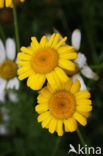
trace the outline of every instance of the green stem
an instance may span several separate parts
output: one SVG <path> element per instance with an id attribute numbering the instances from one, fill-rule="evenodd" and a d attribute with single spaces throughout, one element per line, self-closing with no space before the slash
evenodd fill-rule
<path id="1" fill-rule="evenodd" d="M 56 141 L 56 146 L 55 144 L 54 149 L 51 155 L 52 156 L 56 156 L 57 151 L 59 147 L 62 137 L 59 136 Z"/>
<path id="2" fill-rule="evenodd" d="M 85 145 L 87 145 L 85 142 L 83 137 L 78 127 L 77 132 L 77 134 L 80 140 L 83 147 L 85 147 Z M 87 153 L 86 156 L 89 156 Z"/>
<path id="3" fill-rule="evenodd" d="M 14 20 L 15 34 L 16 40 L 17 50 L 19 53 L 20 48 L 20 44 L 19 33 L 18 25 L 17 16 L 15 2 L 15 0 L 11 0 L 13 1 L 13 14 Z"/>

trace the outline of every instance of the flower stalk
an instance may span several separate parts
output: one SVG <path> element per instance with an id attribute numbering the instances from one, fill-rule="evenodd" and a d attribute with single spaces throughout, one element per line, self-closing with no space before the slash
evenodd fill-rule
<path id="1" fill-rule="evenodd" d="M 13 12 L 14 22 L 15 34 L 16 40 L 17 50 L 19 53 L 20 48 L 20 44 L 19 31 L 17 17 L 16 8 L 15 4 L 15 0 L 11 0 L 13 1 Z"/>
<path id="2" fill-rule="evenodd" d="M 77 132 L 77 134 L 80 140 L 83 147 L 85 147 L 85 145 L 87 145 L 85 142 L 83 137 L 78 127 Z M 85 156 L 89 156 L 87 153 Z"/>
<path id="3" fill-rule="evenodd" d="M 63 136 L 58 136 L 57 140 L 56 141 L 56 146 L 55 144 L 54 149 L 51 155 L 52 156 L 56 156 L 58 150 L 62 137 Z"/>

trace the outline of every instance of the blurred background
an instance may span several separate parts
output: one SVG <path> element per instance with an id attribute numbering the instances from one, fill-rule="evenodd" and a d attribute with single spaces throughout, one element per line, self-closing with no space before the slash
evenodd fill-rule
<path id="1" fill-rule="evenodd" d="M 38 40 L 44 34 L 53 32 L 53 28 L 55 28 L 64 36 L 68 36 L 68 43 L 71 44 L 71 35 L 73 30 L 77 28 L 80 29 L 82 34 L 81 47 L 80 51 L 87 56 L 87 61 L 90 67 L 97 73 L 98 73 L 100 78 L 97 82 L 84 78 L 85 82 L 90 89 L 92 95 L 93 105 L 93 110 L 91 114 L 86 127 L 79 127 L 84 137 L 86 142 L 91 146 L 97 147 L 98 146 L 102 147 L 103 143 L 103 69 L 103 18 L 103 0 L 25 0 L 25 3 L 21 4 L 17 4 L 17 12 L 19 25 L 20 37 L 20 43 L 25 46 L 29 46 L 31 38 L 31 36 L 37 36 Z M 61 156 L 68 156 L 69 145 L 71 142 L 76 148 L 80 141 L 76 132 L 72 133 L 65 133 L 63 136 L 59 145 L 57 140 L 58 136 L 55 134 L 51 135 L 46 129 L 42 129 L 40 124 L 37 121 L 37 115 L 33 107 L 36 105 L 36 97 L 38 93 L 33 91 L 26 86 L 26 81 L 21 82 L 19 91 L 12 90 L 16 93 L 17 101 L 15 102 L 11 102 L 7 95 L 5 103 L 0 102 L 0 109 L 5 106 L 6 110 L 0 111 L 0 125 L 3 125 L 7 128 L 0 131 L 0 156 L 47 156 L 51 155 L 55 147 L 58 146 L 58 149 L 56 155 Z M 12 9 L 3 8 L 5 9 L 0 9 L 0 38 L 4 41 L 9 37 L 15 38 L 14 34 L 14 30 Z"/>

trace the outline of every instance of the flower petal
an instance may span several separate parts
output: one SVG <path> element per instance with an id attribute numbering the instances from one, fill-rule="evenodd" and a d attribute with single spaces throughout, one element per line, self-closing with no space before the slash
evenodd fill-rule
<path id="1" fill-rule="evenodd" d="M 6 50 L 7 58 L 11 60 L 14 60 L 16 55 L 16 44 L 14 40 L 10 38 L 9 37 L 6 41 Z"/>
<path id="2" fill-rule="evenodd" d="M 74 61 L 77 65 L 79 68 L 83 68 L 84 64 L 85 66 L 87 62 L 86 56 L 82 53 L 79 52 L 78 55 L 77 59 Z"/>
<path id="3" fill-rule="evenodd" d="M 74 94 L 78 92 L 80 90 L 81 84 L 80 86 L 80 81 L 76 79 L 73 84 L 71 88 L 70 92 Z"/>
<path id="4" fill-rule="evenodd" d="M 3 8 L 4 6 L 4 0 L 0 0 L 0 8 Z"/>
<path id="5" fill-rule="evenodd" d="M 28 78 L 27 82 L 27 86 L 32 88 L 33 90 L 37 90 L 41 89 L 46 79 L 45 75 L 41 75 L 41 74 L 36 73 L 32 75 Z"/>
<path id="6" fill-rule="evenodd" d="M 76 74 L 72 77 L 73 83 L 77 78 L 80 82 L 81 86 L 80 90 L 87 90 L 87 88 L 82 77 L 81 78 L 80 74 Z"/>
<path id="7" fill-rule="evenodd" d="M 76 99 L 87 99 L 91 97 L 90 92 L 88 90 L 85 90 L 81 91 L 75 94 Z"/>
<path id="8" fill-rule="evenodd" d="M 4 45 L 1 39 L 0 41 L 0 63 L 1 63 L 6 59 L 6 55 Z"/>
<path id="9" fill-rule="evenodd" d="M 78 50 L 80 49 L 81 37 L 81 33 L 79 29 L 75 29 L 72 34 L 72 38 L 71 36 L 72 40 L 72 45 L 76 48 L 74 49 Z"/>
<path id="10" fill-rule="evenodd" d="M 19 100 L 16 94 L 17 93 L 14 93 L 10 91 L 9 92 L 8 96 L 10 100 L 11 101 L 15 103 L 17 103 Z"/>
<path id="11" fill-rule="evenodd" d="M 64 120 L 65 131 L 68 132 L 72 132 L 76 131 L 77 127 L 77 122 L 74 120 L 76 119 L 70 118 L 68 120 Z"/>
<path id="12" fill-rule="evenodd" d="M 14 78 L 8 81 L 10 82 L 7 83 L 7 87 L 5 88 L 10 89 L 14 89 L 18 90 L 20 85 L 20 83 L 17 77 Z"/>
<path id="13" fill-rule="evenodd" d="M 51 112 L 47 111 L 43 113 L 38 116 L 38 122 L 40 122 L 46 119 L 47 119 L 50 114 L 50 113 Z"/>
<path id="14" fill-rule="evenodd" d="M 87 122 L 86 118 L 79 113 L 77 112 L 75 112 L 73 116 L 81 125 L 86 126 Z"/>
<path id="15" fill-rule="evenodd" d="M 85 65 L 81 71 L 82 74 L 89 79 L 98 80 L 99 78 L 99 76 L 94 72 L 92 70 L 89 66 Z"/>
<path id="16" fill-rule="evenodd" d="M 0 100 L 1 102 L 5 102 L 5 90 L 1 88 L 0 89 Z"/>
<path id="17" fill-rule="evenodd" d="M 60 57 L 59 62 L 59 66 L 70 71 L 74 71 L 75 69 L 75 64 L 73 62 L 66 59 L 61 58 L 63 59 L 61 59 Z"/>
<path id="18" fill-rule="evenodd" d="M 56 129 L 57 121 L 55 118 L 52 118 L 49 125 L 49 131 L 50 133 L 54 133 Z"/>
<path id="19" fill-rule="evenodd" d="M 4 79 L 0 77 L 0 90 L 4 90 L 6 86 L 7 81 Z"/>
<path id="20" fill-rule="evenodd" d="M 57 123 L 56 131 L 57 131 L 58 136 L 62 136 L 63 134 L 63 121 L 62 120 L 58 120 Z"/>

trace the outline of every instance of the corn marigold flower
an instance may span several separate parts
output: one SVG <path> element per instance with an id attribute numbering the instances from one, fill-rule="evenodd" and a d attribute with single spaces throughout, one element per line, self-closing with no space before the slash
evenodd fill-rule
<path id="1" fill-rule="evenodd" d="M 16 47 L 15 42 L 13 39 L 8 38 L 6 41 L 6 47 L 4 47 L 4 45 L 2 41 L 0 39 L 0 101 L 4 102 L 5 100 L 5 96 L 7 88 L 8 89 L 14 89 L 18 90 L 19 88 L 19 84 L 20 86 L 18 78 L 16 77 L 17 73 L 17 66 L 15 62 L 16 51 Z M 11 94 L 11 90 L 10 92 L 7 92 Z"/>
<path id="2" fill-rule="evenodd" d="M 28 78 L 27 82 L 27 86 L 33 89 L 33 90 L 37 90 L 41 89 L 46 79 L 47 79 L 50 84 L 55 85 L 60 82 L 66 82 L 68 79 L 68 77 L 63 69 L 69 70 L 70 71 L 74 71 L 75 69 L 75 64 L 72 62 L 77 58 L 77 54 L 73 47 L 66 44 L 67 45 L 63 45 L 63 44 L 67 39 L 67 37 L 64 37 L 61 41 L 60 36 L 60 35 L 59 33 L 55 34 L 55 33 L 50 37 L 49 41 L 46 36 L 43 36 L 40 41 L 40 44 L 35 37 L 30 38 L 32 39 L 31 46 L 27 48 L 26 47 L 22 47 L 21 50 L 23 52 L 18 53 L 18 58 L 21 60 L 17 61 L 17 64 L 21 66 L 21 67 L 22 68 L 18 69 L 19 79 L 22 80 L 26 78 Z"/>
<path id="3" fill-rule="evenodd" d="M 12 9 L 13 5 L 13 0 L 0 0 L 0 8 L 3 8 L 4 6 L 7 7 L 11 7 Z M 18 3 L 18 1 L 20 2 L 24 2 L 25 0 L 15 0 L 15 3 Z"/>
<path id="4" fill-rule="evenodd" d="M 41 92 L 37 98 L 38 102 L 37 106 L 35 108 L 36 112 L 40 113 L 39 114 L 38 118 L 38 122 L 42 122 L 42 126 L 43 128 L 47 128 L 51 134 L 52 133 L 57 132 L 58 135 L 61 136 L 63 135 L 63 131 L 68 132 L 73 132 L 77 130 L 77 122 L 84 126 L 87 124 L 87 119 L 89 115 L 89 113 L 92 109 L 92 105 L 91 107 L 92 102 L 90 99 L 90 94 L 88 90 L 79 91 L 81 86 L 79 80 L 75 80 L 73 84 L 72 81 L 72 79 L 70 77 L 66 83 L 62 83 L 59 85 L 52 86 L 48 84 L 46 87 L 41 90 Z"/>

